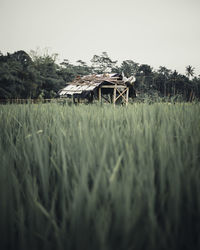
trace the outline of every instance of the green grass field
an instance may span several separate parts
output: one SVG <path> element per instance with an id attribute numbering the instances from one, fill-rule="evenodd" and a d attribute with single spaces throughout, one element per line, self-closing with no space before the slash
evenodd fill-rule
<path id="1" fill-rule="evenodd" d="M 169 250 L 200 249 L 200 104 L 171 104 L 134 104 L 127 107 L 104 105 L 86 105 L 72 106 L 53 104 L 0 105 L 0 241 L 1 249 L 37 250 L 41 249 L 54 250 Z"/>

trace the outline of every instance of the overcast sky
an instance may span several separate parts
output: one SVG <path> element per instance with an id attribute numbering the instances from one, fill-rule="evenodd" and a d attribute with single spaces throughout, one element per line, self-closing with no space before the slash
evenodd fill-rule
<path id="1" fill-rule="evenodd" d="M 58 53 L 60 60 L 68 59 L 73 63 L 79 59 L 89 62 L 93 55 L 106 51 L 111 58 L 120 62 L 123 60 L 130 59 L 136 62 L 149 64 L 156 69 L 161 65 L 185 74 L 185 67 L 190 64 L 195 67 L 196 74 L 200 74 L 200 0 L 88 0 L 0 0 L 0 49 L 3 53 L 24 50 L 28 52 L 37 48 L 50 48 L 50 52 Z"/>

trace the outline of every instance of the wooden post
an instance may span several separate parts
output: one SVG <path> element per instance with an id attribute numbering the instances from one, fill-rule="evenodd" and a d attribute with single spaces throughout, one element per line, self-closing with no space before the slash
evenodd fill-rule
<path id="1" fill-rule="evenodd" d="M 113 98 L 113 103 L 115 107 L 116 97 L 116 85 L 115 85 L 113 93 L 114 93 Z"/>
<path id="2" fill-rule="evenodd" d="M 101 86 L 99 89 L 99 102 L 101 102 Z"/>
<path id="3" fill-rule="evenodd" d="M 74 95 L 73 96 L 73 102 L 75 105 L 76 101 Z"/>
<path id="4" fill-rule="evenodd" d="M 128 104 L 129 92 L 129 88 L 128 86 L 126 93 L 126 107 Z"/>

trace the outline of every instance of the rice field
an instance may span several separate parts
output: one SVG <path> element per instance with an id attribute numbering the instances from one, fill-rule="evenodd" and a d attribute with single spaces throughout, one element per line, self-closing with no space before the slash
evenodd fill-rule
<path id="1" fill-rule="evenodd" d="M 106 105 L 81 105 L 75 106 L 55 104 L 0 105 L 0 249 L 61 250 L 172 250 L 200 249 L 200 104 L 176 104 L 172 105 L 156 103 L 151 105 L 145 104 L 132 104 L 127 107 Z"/>

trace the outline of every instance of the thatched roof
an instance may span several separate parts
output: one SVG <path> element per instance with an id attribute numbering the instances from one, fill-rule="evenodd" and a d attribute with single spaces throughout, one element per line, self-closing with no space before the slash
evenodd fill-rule
<path id="1" fill-rule="evenodd" d="M 101 85 L 116 85 L 114 84 L 121 85 L 125 85 L 125 83 L 122 79 L 122 75 L 115 73 L 105 73 L 107 74 L 88 75 L 81 77 L 76 77 L 76 79 L 72 82 L 68 83 L 68 85 L 59 92 L 59 94 L 61 97 L 75 94 L 81 94 L 84 92 L 94 91 L 97 88 Z"/>

